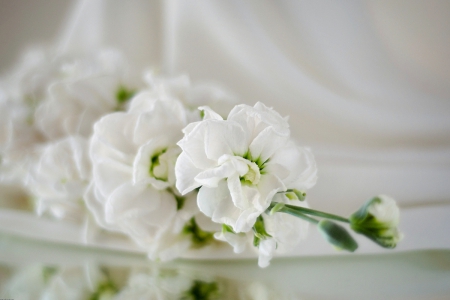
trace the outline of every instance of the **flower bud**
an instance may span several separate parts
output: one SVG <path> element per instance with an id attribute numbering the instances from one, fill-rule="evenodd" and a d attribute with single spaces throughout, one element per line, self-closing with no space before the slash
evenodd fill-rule
<path id="1" fill-rule="evenodd" d="M 302 190 L 300 190 L 294 189 L 293 191 L 297 197 L 299 201 L 304 201 L 306 198 L 306 192 Z"/>
<path id="2" fill-rule="evenodd" d="M 383 195 L 379 195 L 366 202 L 360 209 L 350 216 L 350 225 L 353 230 L 368 237 L 381 246 L 387 248 L 394 248 L 398 242 L 402 237 L 402 235 L 397 228 L 399 221 L 399 209 L 395 201 L 390 197 Z"/>
<path id="3" fill-rule="evenodd" d="M 356 242 L 348 232 L 345 228 L 331 221 L 325 219 L 318 222 L 318 228 L 323 237 L 330 243 L 336 247 L 336 248 L 346 250 L 352 252 L 356 250 L 358 246 Z"/>

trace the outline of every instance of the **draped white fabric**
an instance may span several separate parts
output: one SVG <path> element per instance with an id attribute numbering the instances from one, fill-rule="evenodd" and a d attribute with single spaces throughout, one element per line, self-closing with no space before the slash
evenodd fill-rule
<path id="1" fill-rule="evenodd" d="M 349 215 L 365 200 L 379 193 L 389 194 L 397 200 L 402 208 L 403 218 L 400 228 L 405 232 L 407 249 L 450 247 L 450 239 L 445 239 L 445 231 L 450 228 L 450 61 L 450 3 L 443 1 L 335 1 L 257 0 L 249 1 L 227 0 L 204 1 L 184 0 L 151 1 L 137 0 L 85 0 L 78 3 L 57 41 L 60 51 L 87 50 L 108 46 L 120 48 L 136 66 L 150 66 L 169 74 L 188 73 L 194 81 L 214 81 L 233 91 L 242 102 L 250 104 L 260 101 L 275 108 L 283 115 L 289 115 L 292 134 L 300 143 L 311 147 L 318 163 L 319 181 L 307 197 L 313 208 Z M 317 240 L 317 248 L 329 246 Z M 428 239 L 418 238 L 419 233 Z"/>

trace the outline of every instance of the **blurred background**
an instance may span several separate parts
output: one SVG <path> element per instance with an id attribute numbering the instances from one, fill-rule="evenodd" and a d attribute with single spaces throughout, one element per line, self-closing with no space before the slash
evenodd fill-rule
<path id="1" fill-rule="evenodd" d="M 299 274 L 302 280 L 310 280 L 309 289 L 303 289 L 304 298 L 318 299 L 330 297 L 328 292 L 335 291 L 338 299 L 367 297 L 362 275 L 371 277 L 373 298 L 418 299 L 445 299 L 448 290 L 445 280 L 449 278 L 450 174 L 450 1 L 432 1 L 394 0 L 371 1 L 221 0 L 214 1 L 174 0 L 92 0 L 88 1 L 32 0 L 0 0 L 0 74 L 7 74 L 28 48 L 37 46 L 54 47 L 63 52 L 85 52 L 112 46 L 123 51 L 133 65 L 140 68 L 144 66 L 166 75 L 189 74 L 193 82 L 214 82 L 230 90 L 243 103 L 252 104 L 259 101 L 290 117 L 292 135 L 301 145 L 311 147 L 317 161 L 319 173 L 318 182 L 307 197 L 310 207 L 349 216 L 363 201 L 380 193 L 391 195 L 398 201 L 402 211 L 400 228 L 406 235 L 398 250 L 425 250 L 429 252 L 405 253 L 353 258 L 344 257 L 304 258 L 294 261 L 277 261 L 271 271 L 261 272 L 250 268 L 241 276 L 255 276 L 263 281 L 277 273 L 291 272 L 293 278 Z M 30 255 L 20 249 L 36 248 L 50 254 L 52 246 L 1 237 L 0 247 L 5 252 L 0 258 L 0 279 L 15 275 L 22 260 Z M 330 253 L 329 247 L 314 236 L 300 253 L 311 255 Z M 345 280 L 360 282 L 359 288 L 349 289 L 334 280 L 346 273 Z M 47 257 L 38 257 L 24 262 L 25 266 L 36 263 L 62 264 Z M 234 278 L 243 271 L 234 263 L 228 271 L 218 276 Z M 59 247 L 61 257 L 84 251 Z M 328 291 L 317 283 L 322 280 L 331 286 Z M 140 263 L 146 258 L 137 255 L 130 260 Z M 82 252 L 76 264 L 82 265 L 86 258 Z M 214 264 L 205 263 L 200 269 L 216 268 Z M 363 243 L 362 252 L 375 249 Z M 412 282 L 416 288 L 405 294 Z M 296 269 L 307 264 L 300 274 Z M 389 267 L 389 277 L 382 272 Z"/>
<path id="2" fill-rule="evenodd" d="M 188 73 L 194 81 L 216 81 L 237 95 L 241 102 L 252 104 L 259 101 L 274 107 L 284 115 L 289 115 L 293 135 L 301 144 L 310 146 L 315 154 L 319 169 L 319 182 L 309 195 L 317 208 L 326 208 L 341 213 L 350 213 L 364 200 L 380 192 L 393 196 L 404 206 L 448 204 L 450 199 L 450 102 L 450 3 L 446 1 L 243 1 L 98 1 L 57 1 L 53 0 L 19 1 L 0 0 L 0 69 L 4 72 L 16 62 L 23 51 L 32 45 L 56 45 L 62 51 L 84 51 L 104 47 L 115 47 L 123 51 L 136 66 L 147 66 L 168 75 Z"/>

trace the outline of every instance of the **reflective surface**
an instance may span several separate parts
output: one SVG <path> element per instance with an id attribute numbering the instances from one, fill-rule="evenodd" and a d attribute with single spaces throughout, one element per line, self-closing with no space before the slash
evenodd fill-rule
<path id="1" fill-rule="evenodd" d="M 1 291 L 0 298 L 16 299 L 364 299 L 447 299 L 450 292 L 450 251 L 441 251 L 435 250 L 377 255 L 361 255 L 289 258 L 276 258 L 267 269 L 259 269 L 256 260 L 179 260 L 164 264 L 151 262 L 143 255 L 58 244 L 31 240 L 3 234 L 0 238 L 0 269 Z"/>

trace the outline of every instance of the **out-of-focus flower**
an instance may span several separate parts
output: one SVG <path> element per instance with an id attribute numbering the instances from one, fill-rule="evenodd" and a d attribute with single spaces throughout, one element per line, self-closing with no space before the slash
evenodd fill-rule
<path id="1" fill-rule="evenodd" d="M 138 84 L 130 79 L 124 58 L 116 51 L 109 50 L 100 52 L 92 56 L 67 62 L 61 66 L 61 78 L 57 79 L 48 86 L 48 92 L 37 107 L 35 115 L 35 122 L 44 136 L 49 139 L 55 139 L 70 135 L 76 134 L 88 137 L 92 132 L 93 125 L 99 118 L 107 113 L 124 108 L 127 101 L 132 95 Z"/>
<path id="2" fill-rule="evenodd" d="M 194 195 L 181 196 L 175 189 L 174 165 L 180 150 L 176 144 L 182 134 L 181 129 L 187 125 L 186 110 L 179 101 L 151 92 L 145 92 L 138 95 L 133 99 L 128 112 L 120 112 L 107 115 L 95 124 L 89 152 L 93 163 L 93 178 L 91 186 L 86 197 L 88 207 L 100 225 L 107 229 L 124 233 L 148 251 L 150 258 L 171 259 L 180 255 L 191 243 L 184 232 L 185 224 L 198 213 Z"/>
<path id="3" fill-rule="evenodd" d="M 87 215 L 87 211 L 84 204 L 84 194 L 88 186 L 91 176 L 91 164 L 88 153 L 88 141 L 81 137 L 73 136 L 51 144 L 47 145 L 41 149 L 38 159 L 31 165 L 27 185 L 34 200 L 37 213 L 40 215 L 47 213 L 58 219 L 65 219 L 75 221 L 81 221 L 85 219 Z"/>
<path id="4" fill-rule="evenodd" d="M 185 135 L 179 144 L 183 151 L 177 161 L 175 169 L 177 180 L 177 188 L 183 194 L 200 187 L 197 203 L 201 211 L 215 222 L 228 225 L 237 233 L 250 231 L 255 223 L 256 219 L 267 209 L 276 193 L 291 188 L 302 190 L 312 187 L 316 180 L 316 168 L 314 160 L 310 152 L 306 149 L 296 146 L 290 139 L 290 133 L 287 119 L 282 117 L 276 112 L 258 102 L 253 108 L 247 105 L 238 105 L 229 114 L 227 120 L 223 120 L 219 115 L 207 107 L 200 108 L 206 113 L 203 121 L 189 124 L 183 131 Z"/>
<path id="5" fill-rule="evenodd" d="M 0 155 L 2 159 L 0 167 L 0 180 L 20 182 L 25 176 L 29 167 L 28 163 L 33 160 L 33 153 L 36 147 L 43 143 L 52 141 L 72 135 L 80 135 L 87 137 L 91 134 L 93 123 L 103 115 L 114 110 L 123 108 L 132 94 L 133 89 L 140 86 L 128 70 L 126 62 L 118 52 L 113 50 L 106 50 L 84 55 L 57 55 L 51 51 L 41 50 L 33 50 L 24 57 L 21 63 L 12 70 L 0 82 Z"/>
<path id="6" fill-rule="evenodd" d="M 236 103 L 235 96 L 232 95 L 227 91 L 214 84 L 205 83 L 201 84 L 192 84 L 188 75 L 184 74 L 179 76 L 166 78 L 155 76 L 154 73 L 148 72 L 145 77 L 146 82 L 152 90 L 162 94 L 166 94 L 181 101 L 190 111 L 194 113 L 194 121 L 196 116 L 199 114 L 198 107 L 203 106 L 207 106 L 211 108 L 222 116 L 226 117 Z"/>
<path id="7" fill-rule="evenodd" d="M 399 223 L 399 209 L 394 199 L 391 198 L 385 195 L 380 195 L 371 199 L 350 217 L 350 225 L 353 230 L 366 236 L 378 244 L 386 248 L 394 248 L 402 237 L 402 236 L 397 227 Z"/>

